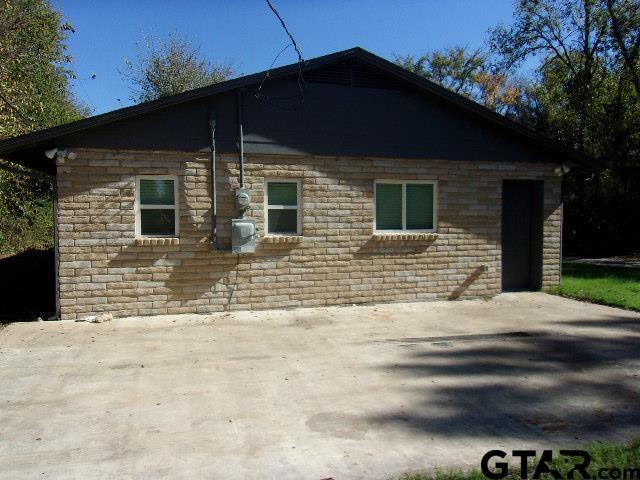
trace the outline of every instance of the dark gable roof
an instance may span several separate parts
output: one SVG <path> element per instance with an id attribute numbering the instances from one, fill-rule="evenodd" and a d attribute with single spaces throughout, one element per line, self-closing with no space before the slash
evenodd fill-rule
<path id="1" fill-rule="evenodd" d="M 537 143 L 558 153 L 560 157 L 580 165 L 594 166 L 595 160 L 588 156 L 564 146 L 533 130 L 492 111 L 487 108 L 392 63 L 359 47 L 319 57 L 306 61 L 303 68 L 303 72 L 309 72 L 329 65 L 342 63 L 348 60 L 356 60 L 390 75 L 423 92 L 440 98 L 459 107 L 468 113 Z M 267 72 L 260 72 L 227 81 L 117 110 L 8 139 L 0 142 L 0 155 L 17 160 L 24 154 L 31 152 L 40 145 L 61 136 L 72 134 L 176 105 L 259 83 Z M 298 72 L 299 67 L 297 63 L 272 69 L 269 74 L 272 79 L 290 76 Z"/>

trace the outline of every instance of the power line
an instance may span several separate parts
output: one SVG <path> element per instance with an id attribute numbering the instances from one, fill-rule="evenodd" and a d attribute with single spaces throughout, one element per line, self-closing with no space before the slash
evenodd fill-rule
<path id="1" fill-rule="evenodd" d="M 293 46 L 296 51 L 298 55 L 299 61 L 300 63 L 304 63 L 304 59 L 301 51 L 296 41 L 288 29 L 284 21 L 270 0 L 266 0 L 268 5 L 272 11 L 277 17 L 286 33 L 289 37 Z"/>
<path id="2" fill-rule="evenodd" d="M 271 70 L 272 70 L 274 65 L 278 59 L 288 48 L 292 46 L 292 44 L 288 43 L 285 47 L 280 50 L 280 51 L 274 58 L 266 72 L 264 77 L 259 86 L 256 92 L 256 94 L 261 91 L 262 88 L 265 82 L 270 75 Z"/>
<path id="3" fill-rule="evenodd" d="M 254 93 L 255 98 L 276 107 L 290 110 L 295 108 L 286 107 L 273 101 L 276 100 L 281 101 L 299 97 L 300 103 L 304 103 L 304 87 L 305 83 L 302 75 L 302 71 L 304 63 L 304 58 L 302 52 L 295 39 L 289 30 L 285 22 L 271 1 L 272 0 L 266 0 L 269 7 L 279 21 L 290 40 L 290 43 L 280 50 L 271 63 L 265 75 L 258 88 Z M 270 78 L 271 70 L 280 56 L 292 45 L 298 57 L 298 74 L 297 78 L 298 94 L 284 97 L 274 98 L 270 98 L 262 93 L 262 89 L 266 81 Z"/>

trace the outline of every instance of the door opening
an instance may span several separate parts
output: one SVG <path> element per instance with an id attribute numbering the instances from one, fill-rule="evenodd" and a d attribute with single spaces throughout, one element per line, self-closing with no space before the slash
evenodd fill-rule
<path id="1" fill-rule="evenodd" d="M 502 291 L 513 291 L 536 290 L 541 288 L 542 281 L 543 207 L 543 182 L 536 181 L 504 180 L 503 184 L 502 207 Z"/>

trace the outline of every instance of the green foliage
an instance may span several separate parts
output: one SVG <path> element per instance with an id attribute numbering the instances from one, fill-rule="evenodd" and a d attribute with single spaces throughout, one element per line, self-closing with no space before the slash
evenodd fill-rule
<path id="1" fill-rule="evenodd" d="M 611 442 L 595 442 L 582 448 L 591 454 L 591 462 L 587 470 L 591 478 L 598 478 L 599 469 L 607 469 L 607 473 L 614 468 L 618 469 L 622 472 L 625 468 L 637 468 L 640 464 L 640 441 L 636 440 L 627 446 Z M 464 472 L 460 470 L 450 471 L 438 471 L 433 474 L 409 474 L 402 476 L 397 480 L 483 480 L 487 478 L 477 469 Z M 555 450 L 553 461 L 548 464 L 550 468 L 558 470 L 562 479 L 566 478 L 569 472 L 575 464 L 566 461 L 566 457 L 560 456 Z M 520 480 L 519 472 L 511 471 L 505 480 Z M 545 474 L 540 477 L 544 480 L 554 480 L 553 476 Z M 531 479 L 534 470 L 532 462 L 528 472 Z M 574 478 L 581 479 L 581 473 L 574 473 Z M 513 466 L 517 462 L 512 462 Z"/>
<path id="2" fill-rule="evenodd" d="M 20 175 L 11 174 L 0 170 L 0 254 L 14 253 L 31 248 L 40 249 L 50 248 L 53 244 L 53 197 L 52 184 L 45 180 L 40 180 Z"/>
<path id="3" fill-rule="evenodd" d="M 402 56 L 396 55 L 396 63 L 406 69 L 435 82 L 457 93 L 469 96 L 472 96 L 477 76 L 486 70 L 487 58 L 480 50 L 469 52 L 465 47 L 455 47 L 442 50 L 435 50 L 416 57 L 411 55 Z"/>
<path id="4" fill-rule="evenodd" d="M 139 50 L 136 61 L 126 60 L 126 70 L 121 74 L 130 83 L 132 92 L 131 99 L 137 103 L 148 101 L 216 83 L 226 80 L 234 74 L 230 65 L 215 65 L 199 57 L 199 48 L 193 46 L 187 39 L 171 34 L 168 39 L 162 41 L 152 38 L 147 38 L 143 47 Z"/>
<path id="5" fill-rule="evenodd" d="M 20 215 L 15 215 L 5 210 L 5 204 L 0 203 L 0 255 L 14 253 L 30 249 L 45 250 L 53 245 L 54 226 L 53 201 L 45 197 L 21 204 L 22 211 Z"/>
<path id="6" fill-rule="evenodd" d="M 396 54 L 395 59 L 396 64 L 412 72 L 422 76 L 444 87 L 502 113 L 508 114 L 510 106 L 517 100 L 519 89 L 514 82 L 508 79 L 506 75 L 492 71 L 489 63 L 488 56 L 480 50 L 470 51 L 463 47 L 454 47 L 442 50 L 435 50 L 419 56 L 407 55 L 403 56 Z"/>
<path id="7" fill-rule="evenodd" d="M 629 213 L 640 204 L 640 192 L 634 185 L 640 184 L 640 98 L 634 89 L 630 70 L 626 66 L 613 38 L 612 21 L 604 2 L 597 0 L 520 0 L 516 6 L 514 24 L 509 27 L 499 26 L 491 31 L 490 44 L 498 66 L 506 70 L 536 55 L 541 60 L 535 75 L 514 109 L 516 118 L 564 144 L 583 151 L 600 160 L 602 167 L 589 170 L 576 171 L 564 179 L 565 223 L 565 253 L 575 255 L 601 255 L 632 252 L 639 249 L 640 228 Z M 639 16 L 617 10 L 628 38 L 633 25 L 638 28 Z"/>
<path id="8" fill-rule="evenodd" d="M 70 93 L 68 80 L 74 75 L 68 66 L 71 59 L 66 52 L 65 42 L 66 34 L 74 29 L 67 23 L 63 23 L 60 13 L 54 10 L 49 3 L 43 0 L 0 0 L 0 94 L 0 138 L 5 138 L 80 118 L 82 113 Z"/>
<path id="9" fill-rule="evenodd" d="M 640 0 L 516 0 L 513 23 L 495 27 L 489 31 L 489 53 L 471 52 L 459 47 L 425 54 L 419 57 L 396 55 L 396 62 L 406 68 L 547 135 L 564 145 L 583 151 L 599 160 L 600 165 L 590 169 L 576 169 L 564 179 L 563 192 L 565 207 L 564 241 L 565 253 L 573 255 L 604 255 L 640 252 L 640 224 L 632 213 L 640 206 L 640 73 Z M 518 79 L 520 65 L 532 61 L 538 64 L 533 73 L 525 79 Z"/>
<path id="10" fill-rule="evenodd" d="M 613 267 L 572 263 L 564 263 L 563 268 L 563 275 L 562 284 L 551 292 L 564 296 L 592 302 L 636 310 L 640 310 L 640 269 L 620 267 Z"/>
<path id="11" fill-rule="evenodd" d="M 478 470 L 473 470 L 465 472 L 461 470 L 456 470 L 452 471 L 438 471 L 431 475 L 418 473 L 419 474 L 408 474 L 403 476 L 398 480 L 486 480 L 486 477 Z M 511 480 L 512 477 L 506 480 Z"/>
<path id="12" fill-rule="evenodd" d="M 612 43 L 615 47 L 619 61 L 624 64 L 626 68 L 638 96 L 640 96 L 640 0 L 603 0 L 611 20 L 611 31 Z"/>
<path id="13" fill-rule="evenodd" d="M 69 80 L 74 76 L 69 66 L 71 60 L 66 51 L 65 41 L 67 33 L 75 31 L 48 2 L 43 0 L 0 0 L 0 139 L 22 134 L 80 118 L 86 113 L 86 109 L 78 105 L 70 93 Z M 46 247 L 52 245 L 52 188 L 46 181 L 38 181 L 0 170 L 0 252 L 15 252 L 31 246 Z"/>

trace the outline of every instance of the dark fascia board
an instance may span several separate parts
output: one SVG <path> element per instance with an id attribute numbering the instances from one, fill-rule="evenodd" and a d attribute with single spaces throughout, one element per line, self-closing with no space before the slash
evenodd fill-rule
<path id="1" fill-rule="evenodd" d="M 356 58 L 373 67 L 381 70 L 413 86 L 418 90 L 440 98 L 461 108 L 487 121 L 559 153 L 563 159 L 569 159 L 578 165 L 593 167 L 599 166 L 596 160 L 587 155 L 567 147 L 523 125 L 513 121 L 485 107 L 424 78 L 400 67 L 389 61 L 358 47 L 337 52 L 305 61 L 303 71 L 313 70 L 330 64 Z M 98 115 L 35 132 L 0 141 L 0 155 L 7 155 L 56 138 L 165 108 L 260 83 L 267 74 L 273 79 L 297 73 L 300 66 L 296 63 L 219 83 Z"/>

